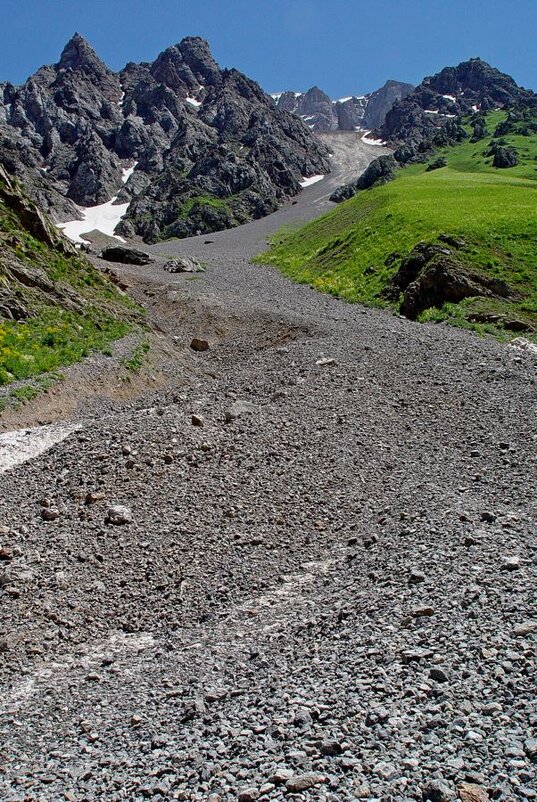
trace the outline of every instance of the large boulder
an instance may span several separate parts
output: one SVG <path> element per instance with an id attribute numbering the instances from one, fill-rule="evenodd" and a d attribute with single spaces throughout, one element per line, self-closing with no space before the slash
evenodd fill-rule
<path id="1" fill-rule="evenodd" d="M 101 254 L 101 258 L 107 261 L 118 263 L 137 265 L 143 266 L 154 262 L 154 259 L 146 253 L 137 249 L 121 246 L 109 246 L 102 250 Z"/>

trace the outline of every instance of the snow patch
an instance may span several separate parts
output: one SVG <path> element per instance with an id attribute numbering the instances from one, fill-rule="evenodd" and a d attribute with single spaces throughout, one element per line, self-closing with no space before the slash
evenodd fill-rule
<path id="1" fill-rule="evenodd" d="M 136 160 L 132 166 L 128 168 L 124 168 L 122 172 L 122 181 L 125 185 L 126 184 L 131 176 L 134 172 L 138 163 Z"/>
<path id="2" fill-rule="evenodd" d="M 57 227 L 70 239 L 77 244 L 83 244 L 87 241 L 80 236 L 85 232 L 89 232 L 95 229 L 109 236 L 114 237 L 120 241 L 125 242 L 123 238 L 114 234 L 114 230 L 126 213 L 129 203 L 114 205 L 117 195 L 109 201 L 103 204 L 92 207 L 77 207 L 83 216 L 82 220 L 71 221 L 57 224 Z"/>
<path id="3" fill-rule="evenodd" d="M 443 95 L 441 96 L 445 99 L 451 100 L 452 102 L 456 102 L 456 96 L 448 94 L 447 95 Z"/>
<path id="4" fill-rule="evenodd" d="M 354 96 L 343 97 L 334 102 L 345 103 L 351 100 L 364 100 L 366 96 L 360 96 L 352 95 Z"/>
<path id="5" fill-rule="evenodd" d="M 315 175 L 304 179 L 300 182 L 300 186 L 304 188 L 305 188 L 314 184 L 322 180 L 326 176 L 322 175 Z"/>
<path id="6" fill-rule="evenodd" d="M 439 110 L 425 110 L 425 113 L 428 114 L 432 114 L 437 115 L 439 114 Z"/>
<path id="7" fill-rule="evenodd" d="M 283 94 L 283 92 L 278 92 L 280 93 L 271 93 L 270 95 L 277 103 Z"/>
<path id="8" fill-rule="evenodd" d="M 382 146 L 385 144 L 382 140 L 369 138 L 368 134 L 372 132 L 366 131 L 364 135 L 361 137 L 361 141 L 369 145 Z"/>
<path id="9" fill-rule="evenodd" d="M 0 435 L 0 475 L 17 466 L 37 457 L 55 445 L 61 442 L 74 432 L 82 428 L 82 423 L 62 423 L 9 432 Z"/>
<path id="10" fill-rule="evenodd" d="M 121 96 L 118 102 L 118 106 L 122 109 L 123 107 L 125 96 L 125 92 L 122 92 Z"/>
<path id="11" fill-rule="evenodd" d="M 479 107 L 478 105 L 474 105 L 473 104 L 472 109 L 474 112 L 478 112 L 479 111 Z"/>
<path id="12" fill-rule="evenodd" d="M 195 107 L 199 107 L 203 104 L 202 103 L 201 101 L 196 100 L 196 98 L 190 97 L 186 97 L 186 102 Z"/>

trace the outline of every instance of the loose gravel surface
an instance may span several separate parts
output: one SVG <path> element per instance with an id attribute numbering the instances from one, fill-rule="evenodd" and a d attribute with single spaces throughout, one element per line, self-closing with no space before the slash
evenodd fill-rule
<path id="1" fill-rule="evenodd" d="M 169 276 L 158 266 L 131 269 L 131 277 L 210 311 L 210 333 L 197 313 L 195 333 L 178 324 L 175 337 L 207 336 L 210 350 L 193 355 L 199 369 L 191 380 L 81 421 L 82 428 L 39 456 L 0 476 L 0 599 L 2 607 L 0 646 L 0 800 L 241 800 L 415 800 L 479 802 L 537 798 L 535 447 L 535 353 L 441 326 L 421 326 L 379 311 L 349 305 L 289 282 L 273 269 L 248 264 L 278 223 L 321 212 L 330 179 L 308 188 L 297 205 L 235 231 L 158 246 L 154 251 L 195 255 L 208 264 L 201 277 Z M 235 326 L 214 327 L 218 315 Z"/>

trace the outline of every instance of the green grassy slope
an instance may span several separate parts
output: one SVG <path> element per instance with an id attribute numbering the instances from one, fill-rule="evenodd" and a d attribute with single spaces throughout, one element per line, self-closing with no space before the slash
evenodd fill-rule
<path id="1" fill-rule="evenodd" d="M 271 249 L 259 260 L 277 266 L 291 278 L 351 301 L 397 308 L 397 302 L 387 303 L 383 294 L 401 261 L 389 256 L 395 253 L 406 255 L 420 241 L 436 242 L 439 236 L 447 234 L 464 240 L 468 246 L 457 252 L 457 259 L 468 268 L 507 281 L 516 293 L 515 300 L 476 298 L 422 313 L 420 319 L 448 320 L 463 326 L 475 311 L 505 314 L 537 326 L 537 134 L 529 136 L 506 135 L 503 139 L 518 150 L 519 165 L 506 169 L 493 168 L 492 157 L 484 156 L 492 136 L 475 143 L 469 141 L 437 151 L 430 162 L 444 155 L 448 166 L 427 173 L 427 164 L 414 165 L 399 172 L 393 182 L 358 194 L 323 217 L 295 231 L 281 232 L 273 239 Z M 497 124 L 506 116 L 504 112 L 495 112 L 487 117 L 487 129 L 492 134 Z"/>
<path id="2" fill-rule="evenodd" d="M 75 252 L 5 173 L 0 173 L 0 386 L 58 369 L 81 359 L 93 350 L 106 350 L 111 341 L 125 335 L 140 316 L 135 305 L 83 257 Z"/>

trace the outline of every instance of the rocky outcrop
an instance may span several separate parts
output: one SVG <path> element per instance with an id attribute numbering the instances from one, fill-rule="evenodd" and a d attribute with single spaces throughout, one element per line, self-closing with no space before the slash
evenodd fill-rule
<path id="1" fill-rule="evenodd" d="M 199 230 L 213 231 L 273 211 L 283 199 L 298 193 L 303 176 L 330 172 L 327 150 L 301 121 L 277 108 L 257 84 L 235 70 L 221 70 L 213 58 L 206 41 L 190 37 L 162 52 L 153 63 L 129 64 L 119 74 L 111 71 L 78 33 L 67 44 L 57 64 L 41 68 L 22 87 L 0 84 L 0 164 L 23 180 L 31 196 L 59 221 L 81 218 L 76 206 L 97 206 L 118 195 L 121 202 L 134 201 L 122 229 L 128 234 L 137 234 L 151 241 L 168 235 L 183 236 Z"/>
<path id="2" fill-rule="evenodd" d="M 0 164 L 0 321 L 19 322 L 41 315 L 48 306 L 61 313 L 67 312 L 82 316 L 90 314 L 103 321 L 105 315 L 118 313 L 113 301 L 117 301 L 114 288 L 77 252 L 75 248 L 25 194 L 18 182 L 7 175 L 4 169 Z M 5 365 L 0 367 L 0 384 L 7 382 Z M 99 299 L 97 289 L 103 289 L 103 295 Z"/>
<path id="3" fill-rule="evenodd" d="M 75 250 L 69 241 L 62 236 L 51 222 L 29 198 L 22 192 L 8 175 L 0 164 L 0 201 L 6 209 L 13 211 L 20 222 L 21 227 L 25 229 L 28 233 L 40 242 L 65 254 L 74 254 Z"/>
<path id="4" fill-rule="evenodd" d="M 330 197 L 331 201 L 338 203 L 349 198 L 354 196 L 358 191 L 364 190 L 387 183 L 393 179 L 399 166 L 393 156 L 389 155 L 383 155 L 372 162 L 362 174 L 356 182 L 350 183 L 338 188 Z"/>
<path id="5" fill-rule="evenodd" d="M 478 296 L 508 298 L 513 294 L 508 285 L 501 280 L 489 277 L 468 269 L 456 257 L 450 248 L 423 242 L 416 246 L 410 254 L 402 261 L 398 271 L 394 276 L 387 294 L 391 299 L 395 299 L 402 293 L 400 312 L 410 319 L 415 320 L 421 312 L 431 307 L 439 307 L 448 302 L 457 303 L 466 298 Z"/>
<path id="6" fill-rule="evenodd" d="M 431 172 L 442 168 L 447 166 L 447 160 L 443 157 L 439 157 L 429 164 L 426 169 L 427 172 Z"/>
<path id="7" fill-rule="evenodd" d="M 327 94 L 316 86 L 304 93 L 289 92 L 273 95 L 277 108 L 290 112 L 301 118 L 315 132 L 367 130 L 379 127 L 384 121 L 386 114 L 395 102 L 407 96 L 415 88 L 410 84 L 389 80 L 379 89 L 372 93 L 362 96 L 357 95 L 332 101 Z"/>
<path id="8" fill-rule="evenodd" d="M 486 152 L 485 155 L 494 157 L 492 163 L 494 167 L 502 169 L 514 167 L 518 164 L 518 157 L 516 149 L 513 147 L 508 145 L 505 141 L 501 139 L 497 141 L 493 141 L 491 145 Z"/>
<path id="9" fill-rule="evenodd" d="M 406 147 L 417 149 L 423 143 L 430 139 L 435 130 L 444 127 L 452 119 L 464 114 L 480 111 L 524 105 L 537 107 L 537 95 L 518 86 L 514 80 L 480 59 L 475 57 L 454 67 L 447 67 L 437 74 L 426 78 L 413 92 L 393 106 L 380 129 L 380 136 L 386 141 L 396 145 L 404 143 Z"/>

